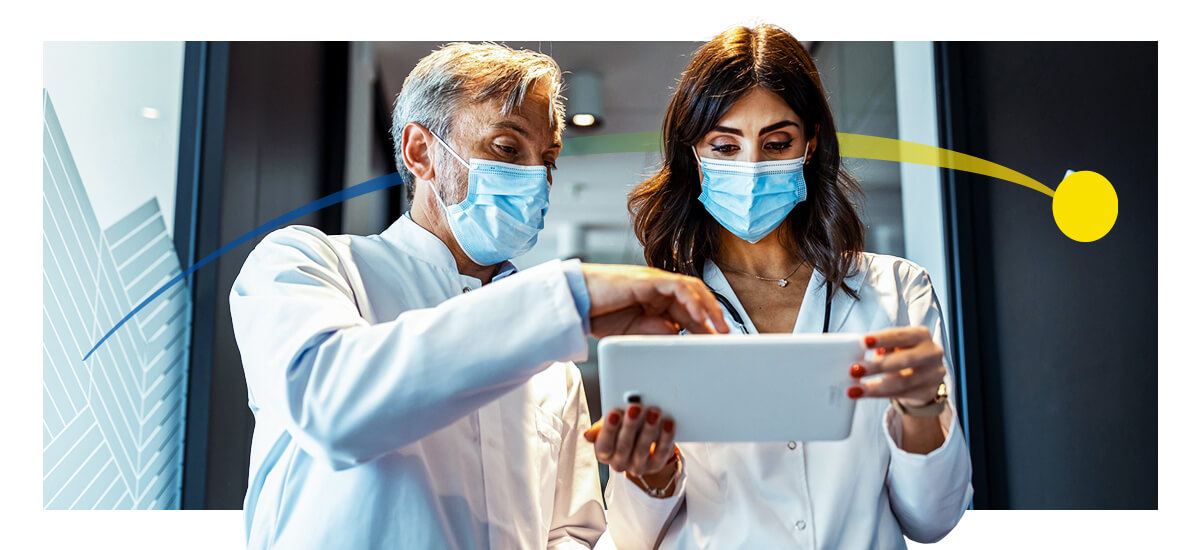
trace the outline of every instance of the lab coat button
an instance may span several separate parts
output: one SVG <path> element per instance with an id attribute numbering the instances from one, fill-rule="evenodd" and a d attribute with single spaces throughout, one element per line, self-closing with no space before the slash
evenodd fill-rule
<path id="1" fill-rule="evenodd" d="M 804 530 L 806 527 L 806 523 L 802 520 L 797 520 L 794 525 L 796 530 Z"/>
<path id="2" fill-rule="evenodd" d="M 787 447 L 791 450 L 795 450 L 798 444 L 794 441 L 790 441 L 787 443 Z"/>

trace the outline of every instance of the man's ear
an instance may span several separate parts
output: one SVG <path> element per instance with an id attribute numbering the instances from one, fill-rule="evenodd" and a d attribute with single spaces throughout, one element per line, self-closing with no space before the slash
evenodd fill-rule
<path id="1" fill-rule="evenodd" d="M 402 144 L 401 148 L 403 161 L 406 167 L 417 180 L 433 181 L 435 173 L 432 149 L 433 141 L 432 134 L 418 123 L 410 122 L 402 130 Z"/>

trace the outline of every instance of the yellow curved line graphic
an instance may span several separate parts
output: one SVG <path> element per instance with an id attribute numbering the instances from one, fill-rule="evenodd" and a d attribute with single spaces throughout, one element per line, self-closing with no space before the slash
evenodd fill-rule
<path id="1" fill-rule="evenodd" d="M 1014 170 L 980 158 L 932 146 L 888 138 L 856 134 L 838 133 L 841 156 L 859 158 L 921 164 L 975 173 L 1015 183 L 1040 192 L 1050 197 L 1054 197 L 1054 191 L 1043 184 Z"/>

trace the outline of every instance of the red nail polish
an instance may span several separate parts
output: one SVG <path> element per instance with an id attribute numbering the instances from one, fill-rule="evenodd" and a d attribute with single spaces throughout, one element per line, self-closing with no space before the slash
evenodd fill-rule
<path id="1" fill-rule="evenodd" d="M 851 367 L 850 371 L 850 375 L 855 378 L 860 378 L 866 375 L 867 371 L 865 367 L 859 364 L 856 364 Z"/>
<path id="2" fill-rule="evenodd" d="M 613 411 L 609 416 L 608 421 L 610 425 L 617 425 L 620 421 L 621 415 L 619 411 Z"/>
<path id="3" fill-rule="evenodd" d="M 886 353 L 886 348 L 877 348 L 875 352 L 877 356 L 878 355 L 882 355 Z"/>
<path id="4" fill-rule="evenodd" d="M 668 419 L 663 422 L 663 430 L 668 433 L 672 433 L 674 429 L 675 425 L 673 419 Z"/>
<path id="5" fill-rule="evenodd" d="M 867 336 L 865 339 L 865 345 L 869 348 L 870 348 L 874 347 L 877 342 L 876 338 L 872 336 Z"/>
<path id="6" fill-rule="evenodd" d="M 658 421 L 659 417 L 659 411 L 652 409 L 647 411 L 646 422 L 649 425 L 654 425 Z"/>
<path id="7" fill-rule="evenodd" d="M 857 399 L 861 397 L 864 392 L 863 388 L 856 386 L 851 386 L 847 391 L 847 395 L 852 399 Z"/>
<path id="8" fill-rule="evenodd" d="M 629 420 L 634 420 L 640 415 L 641 411 L 641 407 L 636 405 L 632 405 L 627 412 Z"/>

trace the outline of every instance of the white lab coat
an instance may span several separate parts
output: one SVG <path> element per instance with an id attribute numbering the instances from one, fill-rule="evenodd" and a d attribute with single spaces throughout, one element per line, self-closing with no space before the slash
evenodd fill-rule
<path id="1" fill-rule="evenodd" d="M 857 404 L 850 437 L 840 442 L 679 443 L 685 471 L 674 498 L 653 499 L 619 474 L 608 483 L 609 533 L 619 550 L 650 548 L 662 534 L 662 548 L 795 548 L 841 550 L 905 548 L 904 535 L 923 543 L 940 539 L 955 526 L 973 495 L 968 450 L 953 407 L 948 407 L 939 418 L 946 438 L 942 446 L 926 455 L 907 453 L 898 446 L 902 432 L 899 418 L 886 399 L 864 399 Z M 948 350 L 939 304 L 927 273 L 914 263 L 892 256 L 864 254 L 858 273 L 846 281 L 861 296 L 858 302 L 843 292 L 836 293 L 831 306 L 830 332 L 866 333 L 892 326 L 927 325 L 934 340 Z M 823 277 L 816 271 L 810 281 L 795 324 L 795 333 L 821 333 L 826 292 Z M 710 262 L 704 272 L 705 281 L 734 304 L 752 335 L 757 332 L 720 270 Z M 944 382 L 953 396 L 952 363 L 947 351 L 945 362 L 949 371 Z M 731 329 L 740 333 L 727 314 Z"/>
<path id="2" fill-rule="evenodd" d="M 308 227 L 290 227 L 272 233 L 251 252 L 229 296 L 235 333 L 242 354 L 251 408 L 256 418 L 245 507 L 248 548 L 316 549 L 435 548 L 562 548 L 591 546 L 604 530 L 605 522 L 593 449 L 581 436 L 590 423 L 578 368 L 558 361 L 586 358 L 586 337 L 561 262 L 551 262 L 512 275 L 511 263 L 491 285 L 458 273 L 452 255 L 441 241 L 405 216 L 378 236 L 328 236 Z"/>

